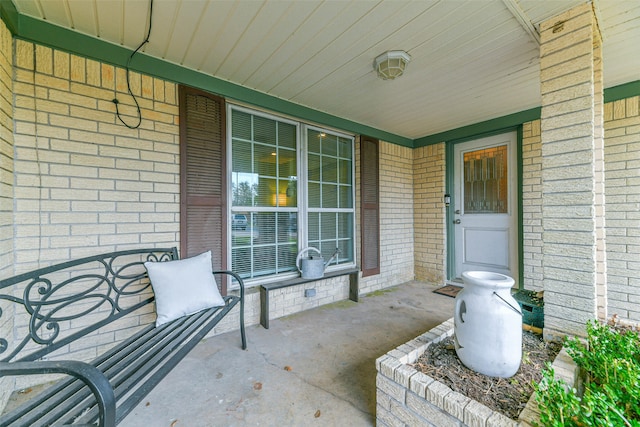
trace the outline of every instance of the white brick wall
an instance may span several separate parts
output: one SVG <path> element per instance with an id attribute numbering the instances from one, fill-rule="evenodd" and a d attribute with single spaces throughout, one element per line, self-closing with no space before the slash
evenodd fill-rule
<path id="1" fill-rule="evenodd" d="M 523 226 L 523 272 L 524 288 L 539 291 L 544 289 L 543 281 L 542 262 L 543 229 L 542 224 L 542 162 L 540 120 L 523 124 L 522 161 L 523 186 L 522 191 L 523 204 L 522 208 Z"/>
<path id="2" fill-rule="evenodd" d="M 616 314 L 620 317 L 636 321 L 640 320 L 640 281 L 635 279 L 636 273 L 640 268 L 640 232 L 638 232 L 638 223 L 640 208 L 640 176 L 638 172 L 640 164 L 640 150 L 635 148 L 640 145 L 640 97 L 637 96 L 604 104 L 605 150 L 606 234 L 607 282 L 607 310 L 609 316 Z M 541 167 L 542 161 L 540 131 L 540 120 L 532 122 L 523 125 L 523 186 L 524 270 L 525 288 L 535 290 L 542 290 L 542 218 Z"/>
<path id="3" fill-rule="evenodd" d="M 604 114 L 603 54 L 602 40 L 595 16 L 592 21 L 594 41 L 593 45 L 594 73 L 594 105 L 593 109 L 594 123 L 594 159 L 595 201 L 594 205 L 596 213 L 595 217 L 596 221 L 595 227 L 596 237 L 596 294 L 597 314 L 599 319 L 607 319 L 607 270 L 606 247 L 606 234 L 605 171 Z"/>
<path id="4" fill-rule="evenodd" d="M 446 222 L 445 207 L 443 201 L 446 180 L 445 155 L 445 143 L 441 143 L 414 149 L 414 188 L 415 252 L 414 256 L 416 279 L 438 284 L 443 284 L 446 277 Z"/>
<path id="5" fill-rule="evenodd" d="M 607 245 L 608 313 L 636 321 L 640 320 L 640 279 L 637 274 L 640 268 L 640 98 L 638 96 L 605 104 L 605 153 Z"/>
<path id="6" fill-rule="evenodd" d="M 32 44 L 18 40 L 16 57 L 15 166 L 17 171 L 15 192 L 16 218 L 16 272 L 26 271 L 41 265 L 92 254 L 141 246 L 173 246 L 179 242 L 179 145 L 178 108 L 175 84 L 132 73 L 132 89 L 139 98 L 143 119 L 140 129 L 128 129 L 118 121 L 113 102 L 115 86 L 125 122 L 135 124 L 133 101 L 126 93 L 125 70 L 40 46 L 35 46 L 35 64 Z"/>
<path id="7" fill-rule="evenodd" d="M 380 274 L 360 279 L 360 294 L 367 293 L 403 283 L 414 279 L 414 267 L 413 263 L 414 241 L 413 194 L 412 149 L 384 142 L 380 142 L 379 172 L 380 188 Z M 356 172 L 357 200 L 359 200 L 359 149 L 356 153 Z M 359 225 L 356 232 L 360 233 Z M 359 248 L 359 234 L 357 246 Z"/>
<path id="8" fill-rule="evenodd" d="M 12 226 L 13 218 L 13 122 L 13 93 L 12 74 L 13 46 L 12 36 L 3 21 L 0 21 L 0 278 L 12 275 L 13 271 L 13 230 Z M 13 312 L 9 304 L 0 301 L 0 338 L 8 337 L 13 327 Z M 13 388 L 13 378 L 1 378 L 0 383 L 0 412 L 9 397 L 9 393 Z"/>
<path id="9" fill-rule="evenodd" d="M 552 333 L 585 335 L 585 321 L 597 317 L 598 301 L 596 289 L 606 285 L 604 258 L 604 197 L 602 193 L 603 141 L 599 131 L 603 125 L 602 109 L 598 107 L 602 101 L 602 85 L 597 84 L 603 61 L 597 61 L 599 38 L 591 5 L 586 3 L 541 23 L 540 57 L 542 103 L 541 124 L 542 156 L 542 208 L 543 240 L 542 254 L 545 297 L 545 329 Z M 562 28 L 553 28 L 559 21 L 564 23 Z"/>
<path id="10" fill-rule="evenodd" d="M 130 130 L 118 121 L 112 99 L 117 95 L 127 123 L 135 123 L 133 101 L 126 91 L 124 70 L 16 39 L 13 119 L 15 184 L 12 204 L 15 208 L 12 220 L 11 239 L 14 270 L 7 276 L 75 258 L 111 251 L 149 246 L 166 247 L 179 245 L 179 143 L 178 108 L 175 84 L 132 73 L 132 87 L 140 102 L 143 120 L 140 129 Z M 88 361 L 156 318 L 150 308 L 92 335 L 90 346 L 74 343 L 59 353 Z M 26 330 L 27 316 L 15 316 L 16 335 L 23 336 Z M 66 326 L 72 330 L 81 326 L 75 320 Z M 19 388 L 27 383 L 16 382 Z"/>

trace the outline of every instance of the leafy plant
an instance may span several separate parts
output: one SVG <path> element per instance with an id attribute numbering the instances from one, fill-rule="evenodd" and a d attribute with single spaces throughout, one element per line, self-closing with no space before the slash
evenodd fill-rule
<path id="1" fill-rule="evenodd" d="M 564 426 L 619 426 L 640 427 L 640 338 L 637 331 L 623 330 L 591 320 L 587 325 L 587 338 L 586 343 L 576 338 L 566 338 L 564 344 L 568 353 L 585 374 L 585 389 L 583 395 L 579 396 L 577 390 L 554 378 L 554 372 L 549 363 L 543 373 L 543 379 L 536 387 L 536 398 L 540 411 L 540 425 L 557 427 Z"/>

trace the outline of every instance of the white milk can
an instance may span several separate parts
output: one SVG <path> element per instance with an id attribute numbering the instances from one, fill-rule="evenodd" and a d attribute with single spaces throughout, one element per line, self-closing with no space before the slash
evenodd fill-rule
<path id="1" fill-rule="evenodd" d="M 508 378 L 514 375 L 519 370 L 522 354 L 522 315 L 519 304 L 511 295 L 510 291 L 515 282 L 511 277 L 501 274 L 483 271 L 469 271 L 462 273 L 464 288 L 456 295 L 454 322 L 455 343 L 456 353 L 464 365 L 473 370 L 488 376 Z"/>

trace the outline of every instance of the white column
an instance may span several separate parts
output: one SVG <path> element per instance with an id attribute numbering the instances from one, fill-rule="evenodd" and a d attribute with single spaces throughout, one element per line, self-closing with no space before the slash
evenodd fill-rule
<path id="1" fill-rule="evenodd" d="M 603 117 L 602 51 L 600 34 L 591 4 L 585 3 L 542 23 L 540 52 L 541 68 L 542 113 L 541 122 L 543 192 L 542 197 L 543 253 L 542 257 L 545 309 L 545 335 L 568 334 L 584 335 L 586 321 L 597 317 L 606 318 L 606 265 L 604 231 L 604 144 Z"/>

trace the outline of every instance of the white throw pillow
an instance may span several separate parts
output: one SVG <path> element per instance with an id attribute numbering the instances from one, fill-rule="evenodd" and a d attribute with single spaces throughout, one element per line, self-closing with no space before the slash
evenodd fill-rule
<path id="1" fill-rule="evenodd" d="M 145 262 L 144 264 L 147 270 L 155 296 L 157 318 L 156 327 L 175 319 L 213 307 L 226 305 L 219 291 L 214 277 L 212 273 L 211 260 L 211 250 L 199 255 L 182 260 L 163 262 Z"/>

